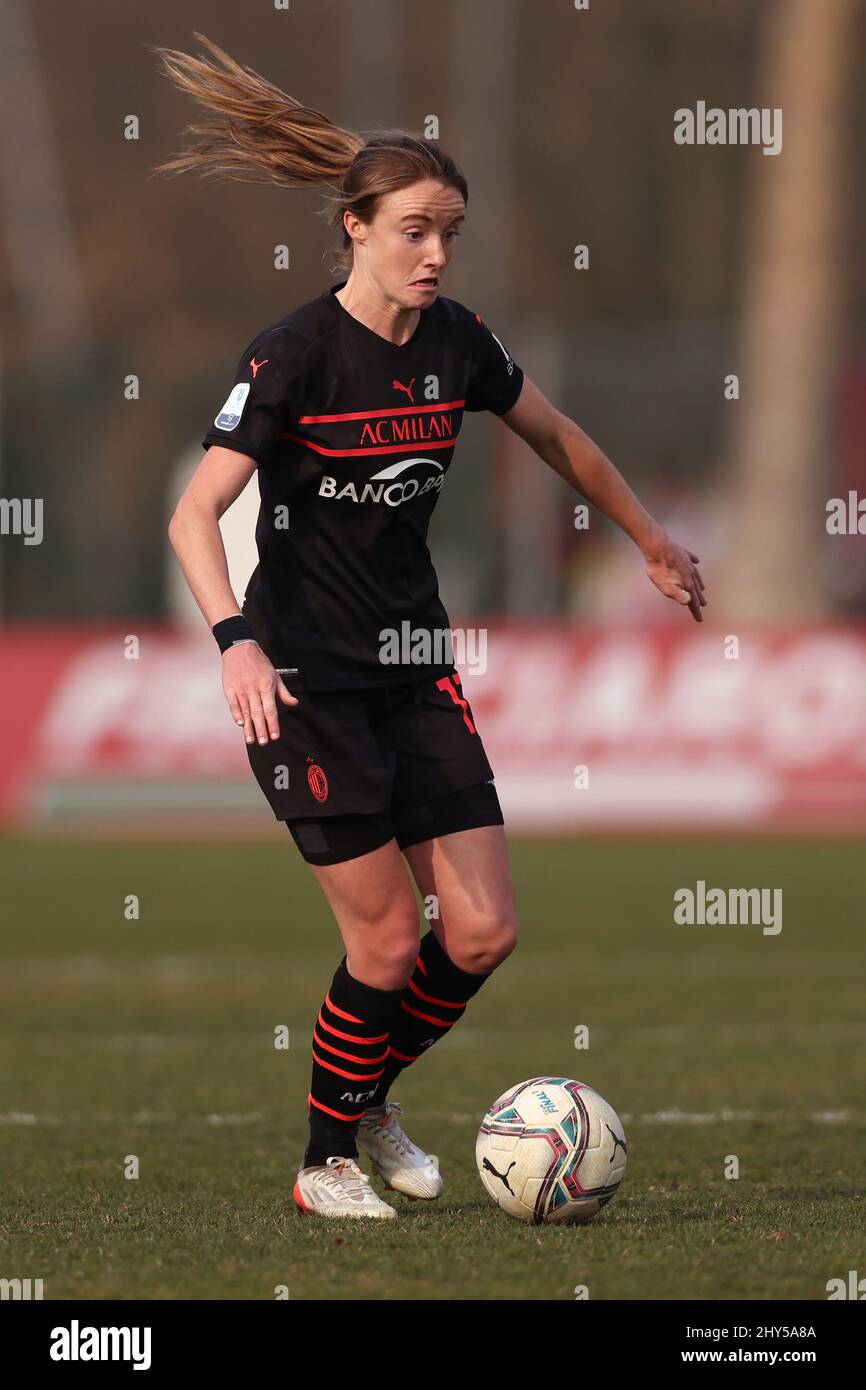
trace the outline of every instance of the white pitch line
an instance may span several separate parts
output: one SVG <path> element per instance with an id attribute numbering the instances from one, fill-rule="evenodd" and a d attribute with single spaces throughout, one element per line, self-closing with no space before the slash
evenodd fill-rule
<path id="1" fill-rule="evenodd" d="M 132 1115 L 118 1115 L 104 1112 L 88 1114 L 79 1113 L 62 1117 L 13 1111 L 0 1115 L 0 1125 L 25 1126 L 92 1123 L 139 1126 L 170 1124 L 200 1124 L 212 1126 L 255 1124 L 266 1121 L 268 1117 L 264 1112 L 232 1113 L 211 1112 L 206 1115 L 179 1115 L 174 1112 L 162 1112 L 142 1111 Z"/>
<path id="2" fill-rule="evenodd" d="M 220 1114 L 216 1113 L 209 1114 L 205 1119 L 205 1123 L 212 1126 L 235 1125 L 241 1125 L 251 1123 L 263 1122 L 266 1117 L 262 1112 L 252 1112 L 247 1114 L 237 1113 Z"/>
<path id="3" fill-rule="evenodd" d="M 266 1112 L 211 1112 L 205 1115 L 180 1115 L 175 1112 L 159 1112 L 143 1111 L 130 1115 L 119 1115 L 108 1113 L 78 1114 L 63 1116 L 13 1111 L 0 1115 L 0 1125 L 17 1126 L 55 1125 L 90 1122 L 120 1125 L 140 1126 L 170 1124 L 201 1124 L 213 1127 L 246 1125 L 266 1122 L 277 1117 Z M 621 1112 L 620 1117 L 624 1125 L 637 1123 L 676 1126 L 739 1123 L 760 1119 L 764 1123 L 796 1123 L 837 1124 L 862 1121 L 859 1111 L 845 1110 L 812 1112 L 804 1115 L 789 1111 L 770 1112 L 724 1109 L 718 1112 L 687 1112 L 679 1110 L 669 1110 L 636 1114 Z M 482 1116 L 466 1112 L 453 1112 L 445 1118 L 453 1124 L 479 1124 Z M 433 1112 L 427 1111 L 427 1118 L 439 1118 Z"/>
<path id="4" fill-rule="evenodd" d="M 679 1110 L 670 1110 L 637 1114 L 621 1112 L 620 1117 L 623 1125 L 639 1123 L 676 1126 L 747 1122 L 757 1119 L 769 1123 L 798 1123 L 809 1122 L 830 1124 L 852 1122 L 859 1119 L 858 1112 L 847 1110 L 815 1112 L 804 1116 L 793 1112 L 761 1112 L 750 1110 L 724 1109 L 718 1112 L 687 1112 Z M 480 1117 L 462 1112 L 453 1112 L 447 1118 L 455 1124 L 480 1123 Z"/>
<path id="5" fill-rule="evenodd" d="M 40 1124 L 55 1124 L 60 1123 L 59 1118 L 52 1116 L 40 1116 L 30 1113 L 13 1111 L 6 1114 L 0 1114 L 0 1124 L 10 1125 L 29 1126 Z"/>
<path id="6" fill-rule="evenodd" d="M 815 1123 L 844 1123 L 855 1119 L 855 1113 L 848 1110 L 813 1112 L 804 1117 L 793 1112 L 761 1112 L 750 1110 L 734 1110 L 725 1108 L 718 1112 L 686 1112 L 676 1109 L 635 1115 L 624 1112 L 619 1116 L 624 1124 L 638 1122 L 650 1124 L 671 1125 L 692 1125 L 745 1122 L 757 1119 L 770 1123 L 798 1123 L 804 1120 Z"/>
<path id="7" fill-rule="evenodd" d="M 251 982 L 259 983 L 270 978 L 268 965 L 248 965 L 249 957 L 224 959 L 215 959 L 205 956 L 187 957 L 162 955 L 135 960 L 135 983 L 182 984 Z M 107 957 L 87 955 L 68 955 L 48 958 L 37 956 L 17 958 L 13 972 L 22 980 L 39 982 L 47 985 L 62 984 L 112 983 L 129 976 L 128 963 Z"/>

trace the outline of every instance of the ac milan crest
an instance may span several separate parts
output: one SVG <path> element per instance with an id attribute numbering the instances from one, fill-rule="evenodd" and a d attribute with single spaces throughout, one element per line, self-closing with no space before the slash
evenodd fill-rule
<path id="1" fill-rule="evenodd" d="M 307 777 L 309 788 L 316 799 L 320 802 L 325 802 L 328 796 L 329 786 L 327 776 L 322 768 L 310 758 L 308 758 L 308 765 Z"/>

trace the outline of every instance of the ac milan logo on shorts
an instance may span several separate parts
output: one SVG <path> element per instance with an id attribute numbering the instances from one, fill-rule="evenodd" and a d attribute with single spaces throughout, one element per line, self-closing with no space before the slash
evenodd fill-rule
<path id="1" fill-rule="evenodd" d="M 327 799 L 329 790 L 328 779 L 322 768 L 310 759 L 307 760 L 310 764 L 307 774 L 308 784 L 312 793 L 320 803 Z"/>

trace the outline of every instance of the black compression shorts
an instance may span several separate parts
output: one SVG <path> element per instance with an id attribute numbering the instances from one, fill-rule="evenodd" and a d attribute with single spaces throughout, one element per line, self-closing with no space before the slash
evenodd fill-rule
<path id="1" fill-rule="evenodd" d="M 488 825 L 504 824 L 496 788 L 491 781 L 447 794 L 423 805 L 382 812 L 288 821 L 288 827 L 302 855 L 309 864 L 322 865 L 339 863 L 373 851 L 395 838 L 400 849 L 440 836 Z"/>

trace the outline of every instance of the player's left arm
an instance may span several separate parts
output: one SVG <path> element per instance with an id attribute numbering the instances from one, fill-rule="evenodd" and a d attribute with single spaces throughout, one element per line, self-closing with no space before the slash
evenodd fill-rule
<path id="1" fill-rule="evenodd" d="M 499 417 L 572 487 L 624 530 L 636 544 L 645 558 L 647 575 L 663 594 L 688 607 L 696 621 L 703 621 L 702 607 L 706 605 L 703 582 L 697 566 L 699 557 L 673 541 L 642 505 L 616 468 L 574 421 L 557 410 L 525 375 L 516 405 Z"/>

